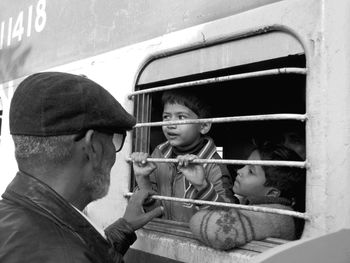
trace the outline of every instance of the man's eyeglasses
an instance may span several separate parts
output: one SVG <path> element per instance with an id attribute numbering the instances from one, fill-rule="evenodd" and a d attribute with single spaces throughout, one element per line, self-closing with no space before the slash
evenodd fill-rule
<path id="1" fill-rule="evenodd" d="M 124 144 L 126 136 L 126 131 L 120 131 L 122 132 L 114 133 L 113 132 L 113 137 L 112 139 L 115 149 L 116 152 L 119 152 L 122 148 Z M 78 134 L 77 135 L 74 140 L 77 141 L 81 140 L 86 134 L 87 131 L 84 131 Z M 96 128 L 96 131 L 107 134 L 111 134 L 111 132 L 106 131 L 98 129 L 98 131 Z"/>
<path id="2" fill-rule="evenodd" d="M 125 131 L 122 133 L 114 133 L 113 136 L 113 142 L 115 149 L 116 152 L 119 152 L 122 148 L 124 144 L 126 136 L 126 132 Z"/>

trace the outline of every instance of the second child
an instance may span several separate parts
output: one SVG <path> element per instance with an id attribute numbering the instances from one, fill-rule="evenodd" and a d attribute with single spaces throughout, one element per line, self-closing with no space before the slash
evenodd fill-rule
<path id="1" fill-rule="evenodd" d="M 290 216 L 277 214 L 234 209 L 215 209 L 202 210 L 195 214 L 190 221 L 190 226 L 194 236 L 209 246 L 223 250 L 228 250 L 254 240 L 260 240 L 271 237 L 293 240 L 300 237 L 304 222 L 300 219 L 294 219 Z M 238 176 L 236 178 L 233 189 L 235 193 L 243 197 L 242 204 L 260 206 L 288 210 L 294 210 L 300 212 L 304 212 L 305 196 L 305 170 L 294 167 L 284 167 L 252 165 L 247 165 L 237 171 Z M 282 145 L 268 143 L 258 147 L 250 155 L 249 160 L 268 160 L 301 161 L 300 157 L 293 151 Z"/>

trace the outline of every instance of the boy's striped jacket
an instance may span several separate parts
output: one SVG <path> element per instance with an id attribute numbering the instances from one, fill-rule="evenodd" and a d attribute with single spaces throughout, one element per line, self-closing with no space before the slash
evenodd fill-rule
<path id="1" fill-rule="evenodd" d="M 206 188 L 198 192 L 182 174 L 177 170 L 177 164 L 171 163 L 156 163 L 157 167 L 154 172 L 149 176 L 154 190 L 160 195 L 183 198 L 187 198 L 211 201 L 238 203 L 238 201 L 234 196 L 232 189 L 233 185 L 231 177 L 226 166 L 222 164 L 216 164 L 208 163 L 204 164 L 205 174 L 208 184 Z M 188 222 L 194 213 L 198 211 L 199 208 L 205 208 L 203 207 L 198 207 L 191 204 L 167 201 L 161 201 L 162 204 L 165 209 L 164 219 Z M 206 142 L 196 155 L 201 159 L 220 159 L 213 141 L 210 137 L 205 137 Z M 165 143 L 158 145 L 150 157 L 154 158 L 172 158 L 173 154 L 173 148 L 167 141 Z"/>

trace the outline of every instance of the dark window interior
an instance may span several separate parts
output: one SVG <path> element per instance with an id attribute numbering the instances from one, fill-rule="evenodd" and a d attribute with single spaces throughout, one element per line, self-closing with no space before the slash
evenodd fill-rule
<path id="1" fill-rule="evenodd" d="M 305 75 L 295 74 L 281 74 L 276 75 L 229 81 L 214 84 L 192 87 L 204 96 L 212 108 L 212 117 L 222 117 L 267 114 L 288 113 L 305 114 Z M 254 143 L 259 143 L 269 140 L 280 141 L 283 133 L 290 132 L 296 133 L 301 138 L 294 138 L 305 143 L 305 123 L 298 121 L 256 121 L 252 122 L 214 123 L 209 134 L 214 140 L 217 146 L 223 147 L 223 159 L 246 159 L 249 155 Z M 165 85 L 221 76 L 285 67 L 305 67 L 305 55 L 295 55 L 267 61 L 199 74 L 138 86 L 137 89 L 145 89 Z M 162 112 L 161 97 L 161 91 L 144 96 L 140 96 L 135 100 L 138 122 L 151 121 L 161 121 Z M 136 138 L 143 134 L 143 138 L 139 143 L 143 149 L 151 153 L 156 146 L 165 141 L 161 127 L 138 129 Z M 233 176 L 237 167 L 230 165 L 229 168 Z M 149 109 L 145 117 L 148 105 Z M 142 104 L 143 110 L 139 108 Z M 148 137 L 148 130 L 151 130 Z M 145 98 L 149 96 L 149 101 Z M 133 149 L 141 148 L 138 146 Z"/>

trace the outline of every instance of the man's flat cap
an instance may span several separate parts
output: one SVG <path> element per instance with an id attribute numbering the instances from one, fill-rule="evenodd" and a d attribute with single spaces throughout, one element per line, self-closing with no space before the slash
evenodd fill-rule
<path id="1" fill-rule="evenodd" d="M 66 135 L 73 134 L 90 129 L 102 129 L 107 132 L 114 133 L 129 130 L 135 125 L 135 118 L 127 112 L 111 94 L 98 84 L 87 78 L 80 76 L 66 73 L 56 72 L 45 72 L 31 75 L 21 82 L 14 94 L 11 102 L 10 111 L 10 131 L 12 135 L 51 136 Z"/>

